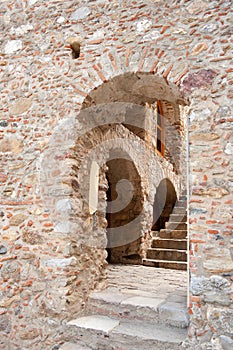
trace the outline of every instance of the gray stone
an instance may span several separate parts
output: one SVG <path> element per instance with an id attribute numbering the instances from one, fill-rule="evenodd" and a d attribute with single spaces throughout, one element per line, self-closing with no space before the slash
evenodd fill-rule
<path id="1" fill-rule="evenodd" d="M 62 16 L 61 16 L 57 19 L 57 23 L 62 24 L 65 20 L 66 19 Z"/>
<path id="2" fill-rule="evenodd" d="M 147 19 L 144 19 L 142 20 L 138 22 L 137 21 L 136 28 L 136 32 L 138 33 L 142 33 L 149 29 L 152 25 L 152 21 Z"/>
<path id="3" fill-rule="evenodd" d="M 183 305 L 179 303 L 170 302 L 166 302 L 159 306 L 159 317 L 161 321 L 168 322 L 172 325 L 175 326 L 185 328 L 188 326 L 188 317 L 187 310 Z"/>
<path id="4" fill-rule="evenodd" d="M 33 5 L 39 0 L 29 0 L 28 2 L 29 6 Z"/>
<path id="5" fill-rule="evenodd" d="M 62 222 L 58 222 L 55 227 L 54 230 L 55 232 L 60 233 L 69 233 L 70 229 L 70 223 L 69 221 L 66 221 Z"/>
<path id="6" fill-rule="evenodd" d="M 70 257 L 72 258 L 56 259 L 51 259 L 46 261 L 45 264 L 46 266 L 53 267 L 59 267 L 61 268 L 69 266 L 75 266 L 73 265 L 77 264 L 77 259 L 74 257 Z"/>
<path id="7" fill-rule="evenodd" d="M 10 333 L 11 329 L 11 323 L 9 319 L 6 315 L 1 315 L 0 320 L 0 332 L 9 333 Z"/>
<path id="8" fill-rule="evenodd" d="M 226 279 L 222 277 L 217 275 L 214 275 L 210 277 L 210 281 L 213 287 L 219 289 L 225 289 L 223 288 L 228 287 L 230 286 L 230 282 Z"/>
<path id="9" fill-rule="evenodd" d="M 191 284 L 190 286 L 191 292 L 192 294 L 197 296 L 202 294 L 205 290 L 206 291 L 210 289 L 210 282 L 207 278 L 203 277 L 195 277 L 193 276 L 191 280 Z"/>
<path id="10" fill-rule="evenodd" d="M 227 306 L 231 304 L 231 301 L 229 297 L 229 294 L 225 293 L 224 295 L 223 291 L 219 292 L 214 291 L 216 290 L 210 290 L 204 294 L 203 300 L 208 303 L 217 303 L 221 305 Z"/>
<path id="11" fill-rule="evenodd" d="M 8 122 L 5 120 L 4 120 L 0 122 L 0 127 L 7 127 L 8 126 Z"/>
<path id="12" fill-rule="evenodd" d="M 56 210 L 60 212 L 70 212 L 72 207 L 71 206 L 70 199 L 66 198 L 68 199 L 62 199 L 57 201 L 56 206 Z"/>
<path id="13" fill-rule="evenodd" d="M 78 20 L 86 18 L 90 13 L 90 9 L 88 7 L 82 6 L 84 7 L 81 7 L 71 14 L 71 15 L 70 19 L 73 20 Z"/>
<path id="14" fill-rule="evenodd" d="M 4 51 L 5 54 L 11 54 L 22 49 L 23 48 L 22 41 L 20 40 L 10 40 L 10 42 L 9 40 L 5 46 Z"/>
<path id="15" fill-rule="evenodd" d="M 117 326 L 119 325 L 119 321 L 117 320 L 112 319 L 106 316 L 96 315 L 90 315 L 92 316 L 87 316 L 79 318 L 75 320 L 69 321 L 68 324 L 69 325 L 75 326 L 83 328 L 88 329 L 98 330 L 108 334 L 111 331 Z"/>
<path id="16" fill-rule="evenodd" d="M 220 106 L 216 112 L 216 115 L 215 116 L 217 120 L 220 119 L 225 118 L 231 116 L 231 108 L 228 106 Z"/>
<path id="17" fill-rule="evenodd" d="M 6 254 L 7 252 L 7 248 L 5 246 L 1 245 L 0 246 L 0 254 Z"/>
<path id="18" fill-rule="evenodd" d="M 226 145 L 224 152 L 229 155 L 232 155 L 233 153 L 233 147 L 232 143 L 228 142 Z"/>
<path id="19" fill-rule="evenodd" d="M 231 339 L 231 338 L 227 336 L 221 335 L 220 338 L 221 344 L 223 348 L 223 350 L 232 350 L 233 348 L 233 339 Z"/>
<path id="20" fill-rule="evenodd" d="M 210 33 L 216 30 L 218 27 L 217 23 L 208 23 L 210 24 L 206 24 L 202 27 L 201 31 L 204 32 Z"/>
<path id="21" fill-rule="evenodd" d="M 148 33 L 143 37 L 144 41 L 152 41 L 157 39 L 161 36 L 159 31 L 155 30 L 152 31 Z"/>
<path id="22" fill-rule="evenodd" d="M 22 25 L 19 27 L 15 28 L 11 28 L 10 33 L 12 35 L 22 36 L 23 35 L 29 31 L 33 30 L 33 26 L 29 24 L 25 24 L 27 25 Z"/>
<path id="23" fill-rule="evenodd" d="M 210 322 L 214 328 L 215 328 L 222 331 L 222 333 L 224 329 L 224 333 L 232 334 L 233 324 L 233 310 L 229 308 L 220 308 L 222 307 L 217 308 L 209 307 L 208 315 L 209 317 Z"/>
<path id="24" fill-rule="evenodd" d="M 20 266 L 18 262 L 18 261 L 13 260 L 9 260 L 4 264 L 3 265 L 1 269 L 1 278 L 8 280 L 9 280 L 9 278 L 14 280 L 14 281 L 19 279 L 20 277 Z"/>

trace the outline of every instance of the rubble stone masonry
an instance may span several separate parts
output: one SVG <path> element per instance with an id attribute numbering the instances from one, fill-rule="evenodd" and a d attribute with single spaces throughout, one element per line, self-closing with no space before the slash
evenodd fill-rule
<path id="1" fill-rule="evenodd" d="M 0 132 L 0 230 L 0 349 L 8 350 L 31 349 L 52 349 L 53 345 L 62 340 L 63 320 L 72 318 L 82 310 L 90 292 L 104 275 L 106 263 L 106 220 L 105 216 L 107 184 L 104 161 L 111 156 L 111 142 L 132 160 L 140 177 L 141 197 L 144 204 L 140 226 L 145 235 L 149 234 L 152 205 L 156 187 L 163 178 L 171 178 L 178 195 L 184 190 L 185 172 L 182 162 L 188 148 L 188 169 L 190 296 L 190 322 L 188 338 L 183 347 L 191 349 L 226 350 L 232 348 L 233 339 L 233 194 L 233 134 L 232 130 L 233 72 L 232 44 L 233 40 L 232 0 L 110 0 L 79 1 L 69 0 L 0 0 L 1 52 L 0 65 L 1 79 Z M 169 157 L 151 156 L 152 145 L 145 152 L 144 140 L 135 135 L 135 130 L 123 126 L 127 121 L 127 111 L 134 107 L 133 113 L 138 113 L 138 106 L 144 110 L 143 129 L 151 111 L 149 106 L 157 99 L 166 101 L 164 105 L 171 114 L 170 125 L 182 141 L 173 152 L 181 174 L 180 178 Z M 86 199 L 88 184 L 88 163 L 92 159 L 100 162 L 99 204 L 103 206 L 96 216 L 91 216 Z M 102 111 L 103 121 L 97 120 L 98 108 Z M 108 131 L 104 127 L 105 122 L 112 125 Z M 94 148 L 93 158 L 88 153 Z M 112 104 L 120 102 L 116 109 Z M 139 253 L 143 254 L 143 243 Z M 170 139 L 170 152 L 173 143 Z"/>

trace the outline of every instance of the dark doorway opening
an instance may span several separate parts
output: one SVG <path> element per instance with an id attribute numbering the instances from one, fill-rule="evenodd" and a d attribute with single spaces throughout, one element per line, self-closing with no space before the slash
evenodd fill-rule
<path id="1" fill-rule="evenodd" d="M 141 187 L 141 180 L 133 161 L 125 154 L 121 151 L 111 156 L 111 158 L 106 164 L 108 168 L 106 175 L 108 183 L 108 189 L 106 194 L 107 198 L 107 208 L 106 212 L 107 226 L 107 238 L 108 242 L 107 249 L 108 254 L 107 261 L 111 263 L 139 263 L 141 258 L 139 254 L 141 230 L 140 229 L 140 216 L 143 206 Z"/>
<path id="2" fill-rule="evenodd" d="M 160 183 L 157 189 L 156 193 L 154 197 L 153 214 L 153 218 L 152 231 L 158 231 L 165 228 L 165 224 L 169 219 L 170 215 L 172 212 L 174 207 L 177 200 L 177 197 L 175 189 L 172 183 L 169 179 L 163 179 Z"/>

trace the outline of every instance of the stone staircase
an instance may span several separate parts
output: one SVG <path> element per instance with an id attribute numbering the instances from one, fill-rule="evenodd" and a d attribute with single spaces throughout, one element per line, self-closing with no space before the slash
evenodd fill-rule
<path id="1" fill-rule="evenodd" d="M 187 206 L 186 197 L 182 196 L 176 203 L 170 216 L 169 221 L 165 225 L 165 229 L 161 229 L 160 231 L 153 231 L 153 237 L 151 246 L 152 247 L 148 249 L 146 259 L 143 259 L 143 265 L 147 266 L 165 268 L 170 269 L 187 270 Z"/>
<path id="2" fill-rule="evenodd" d="M 68 321 L 63 329 L 62 336 L 63 340 L 65 335 L 66 343 L 61 344 L 57 349 L 62 350 L 176 350 L 180 349 L 182 343 L 187 336 L 188 314 L 187 315 L 186 291 L 183 285 L 185 278 L 181 270 L 177 276 L 169 276 L 165 274 L 163 269 L 156 269 L 140 266 L 129 266 L 121 273 L 122 279 L 116 278 L 114 284 L 109 284 L 106 289 L 94 291 L 91 295 L 86 309 L 84 314 L 73 320 Z M 142 276 L 135 276 L 141 282 L 136 282 L 132 281 L 128 283 L 127 275 L 136 275 L 139 270 Z M 148 278 L 155 279 L 144 288 L 145 282 Z M 116 270 L 114 270 L 112 274 L 116 274 Z M 171 285 L 176 282 L 178 285 Z M 171 288 L 174 288 L 171 294 Z M 158 272 L 156 277 L 155 271 Z"/>

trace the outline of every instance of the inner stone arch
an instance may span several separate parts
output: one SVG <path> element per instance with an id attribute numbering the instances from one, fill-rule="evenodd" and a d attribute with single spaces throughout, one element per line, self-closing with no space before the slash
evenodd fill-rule
<path id="1" fill-rule="evenodd" d="M 90 92 L 83 102 L 81 111 L 77 118 L 81 132 L 82 140 L 78 144 L 83 146 L 87 145 L 87 153 L 98 143 L 104 146 L 95 151 L 94 159 L 101 158 L 105 165 L 106 169 L 101 171 L 101 179 L 105 178 L 105 183 L 100 182 L 102 207 L 106 207 L 105 222 L 97 210 L 94 216 L 84 222 L 90 222 L 90 234 L 95 229 L 94 235 L 98 241 L 98 231 L 107 236 L 107 243 L 105 248 L 108 253 L 107 262 L 112 263 L 143 264 L 148 258 L 147 250 L 153 249 L 150 243 L 154 240 L 153 231 L 164 229 L 168 222 L 174 206 L 186 189 L 186 132 L 185 109 L 186 102 L 181 95 L 177 86 L 173 84 L 168 84 L 164 78 L 150 73 L 126 73 L 112 78 Z M 133 195 L 129 202 L 117 212 L 111 213 L 111 207 L 119 198 L 117 194 L 117 184 L 123 188 L 122 203 L 124 203 L 126 193 Z M 155 203 L 159 203 L 159 210 L 160 214 L 159 222 L 155 222 Z M 136 228 L 135 233 L 127 228 L 133 222 Z M 137 192 L 131 190 L 127 182 L 132 183 Z M 157 263 L 149 266 L 160 267 Z M 174 268 L 174 264 L 170 265 L 166 268 Z M 115 137 L 121 140 L 116 143 Z M 100 221 L 102 226 L 97 226 Z M 114 233 L 118 230 L 118 235 Z M 106 151 L 107 147 L 112 146 Z M 132 158 L 132 149 L 134 154 Z M 157 198 L 154 197 L 157 192 Z"/>

